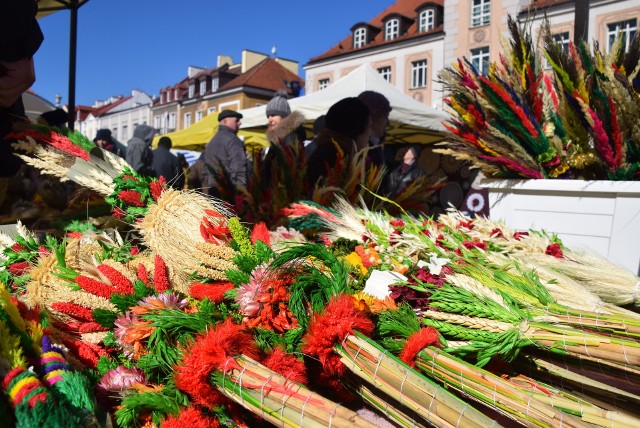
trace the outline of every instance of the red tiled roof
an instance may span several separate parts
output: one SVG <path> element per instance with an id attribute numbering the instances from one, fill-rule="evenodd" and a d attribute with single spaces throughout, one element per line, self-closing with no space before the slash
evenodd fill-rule
<path id="1" fill-rule="evenodd" d="M 76 106 L 76 120 L 83 121 L 85 121 L 88 115 L 94 112 L 96 109 L 92 107 L 88 106 L 84 106 L 80 105 L 81 106 Z"/>
<path id="2" fill-rule="evenodd" d="M 220 88 L 220 92 L 230 89 L 243 86 L 248 86 L 275 91 L 282 89 L 291 94 L 291 90 L 287 86 L 285 82 L 297 81 L 303 86 L 305 81 L 300 77 L 292 72 L 272 58 L 266 58 L 251 69 L 235 78 Z"/>
<path id="3" fill-rule="evenodd" d="M 373 40 L 367 42 L 365 46 L 358 48 L 353 48 L 353 34 L 351 33 L 337 44 L 327 51 L 320 55 L 310 59 L 309 63 L 339 55 L 392 43 L 439 32 L 443 30 L 443 25 L 437 25 L 434 29 L 427 32 L 418 32 L 417 23 L 417 14 L 416 10 L 420 9 L 424 6 L 433 5 L 443 7 L 445 0 L 433 0 L 429 1 L 421 0 L 398 0 L 374 18 L 366 23 L 380 30 Z M 413 21 L 405 33 L 392 40 L 384 40 L 384 26 L 383 19 L 393 14 L 400 15 Z M 366 22 L 359 22 L 358 24 Z"/>
<path id="4" fill-rule="evenodd" d="M 93 113 L 94 117 L 98 117 L 103 115 L 113 108 L 132 98 L 132 96 L 128 96 L 120 99 L 112 103 L 96 108 L 94 112 Z"/>

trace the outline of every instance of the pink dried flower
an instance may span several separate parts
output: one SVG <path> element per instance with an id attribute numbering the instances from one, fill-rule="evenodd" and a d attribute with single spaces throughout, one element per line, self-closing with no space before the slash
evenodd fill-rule
<path id="1" fill-rule="evenodd" d="M 260 309 L 260 302 L 256 302 L 256 298 L 260 292 L 264 292 L 261 286 L 267 275 L 267 270 L 264 266 L 260 266 L 255 268 L 251 275 L 249 283 L 241 285 L 238 289 L 235 300 L 240 306 L 240 313 L 245 316 L 252 317 L 256 315 Z"/>
<path id="2" fill-rule="evenodd" d="M 147 382 L 144 374 L 141 370 L 134 368 L 126 368 L 122 366 L 119 366 L 115 369 L 110 370 L 101 377 L 98 387 L 104 391 L 117 393 L 122 396 L 135 384 L 147 384 Z"/>

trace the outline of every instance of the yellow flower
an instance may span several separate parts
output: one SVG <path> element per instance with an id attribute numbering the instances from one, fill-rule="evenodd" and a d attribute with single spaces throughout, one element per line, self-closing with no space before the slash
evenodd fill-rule
<path id="1" fill-rule="evenodd" d="M 354 267 L 359 270 L 362 275 L 366 275 L 368 271 L 367 270 L 364 266 L 363 262 L 360 256 L 356 252 L 352 252 L 347 256 L 345 258 L 346 261 Z"/>

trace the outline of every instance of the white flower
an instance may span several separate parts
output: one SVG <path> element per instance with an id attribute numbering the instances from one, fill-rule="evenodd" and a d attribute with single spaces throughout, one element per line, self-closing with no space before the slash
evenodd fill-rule
<path id="1" fill-rule="evenodd" d="M 401 282 L 406 281 L 408 278 L 396 272 L 375 270 L 371 274 L 366 283 L 363 292 L 381 300 L 384 300 L 391 292 L 388 286 Z"/>
<path id="2" fill-rule="evenodd" d="M 427 268 L 430 273 L 434 275 L 438 275 L 441 273 L 442 269 L 446 264 L 450 262 L 450 260 L 446 258 L 440 258 L 434 253 L 429 253 L 430 258 L 428 263 L 422 260 L 418 260 L 417 266 L 421 268 Z"/>

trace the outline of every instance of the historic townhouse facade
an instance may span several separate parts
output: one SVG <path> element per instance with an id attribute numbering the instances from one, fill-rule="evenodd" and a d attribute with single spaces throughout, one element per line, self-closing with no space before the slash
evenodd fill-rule
<path id="1" fill-rule="evenodd" d="M 222 55 L 218 56 L 216 67 L 206 69 L 190 66 L 187 77 L 174 85 L 163 88 L 152 106 L 153 125 L 161 135 L 188 127 L 208 115 L 226 109 L 239 110 L 266 104 L 279 88 L 285 90 L 293 97 L 299 95 L 299 88 L 304 87 L 304 80 L 298 76 L 298 62 L 279 58 L 271 58 L 267 55 L 243 49 L 240 63 L 234 63 L 231 57 Z"/>
<path id="2" fill-rule="evenodd" d="M 552 33 L 558 42 L 567 45 L 574 35 L 575 8 L 585 4 L 588 9 L 579 9 L 579 15 L 588 15 L 587 27 L 589 41 L 596 41 L 608 50 L 617 33 L 621 32 L 627 44 L 635 34 L 640 20 L 640 2 L 636 0 L 591 0 L 587 1 L 547 0 L 535 0 L 528 2 L 514 0 L 398 0 L 368 22 L 357 22 L 351 27 L 349 35 L 325 52 L 313 58 L 304 66 L 307 93 L 321 90 L 363 63 L 369 64 L 395 86 L 411 97 L 429 106 L 442 106 L 442 89 L 437 77 L 440 70 L 464 56 L 482 72 L 486 72 L 489 62 L 497 61 L 502 50 L 501 41 L 507 30 L 507 18 L 509 14 L 521 22 L 533 25 L 536 36 L 544 15 L 548 17 Z"/>
<path id="3" fill-rule="evenodd" d="M 151 106 L 153 102 L 153 98 L 141 90 L 132 90 L 131 95 L 112 97 L 103 101 L 97 101 L 92 107 L 80 106 L 76 107 L 76 115 L 75 128 L 90 139 L 94 138 L 98 129 L 111 129 L 113 137 L 125 144 L 133 135 L 133 129 L 139 124 L 150 124 L 151 116 Z"/>

